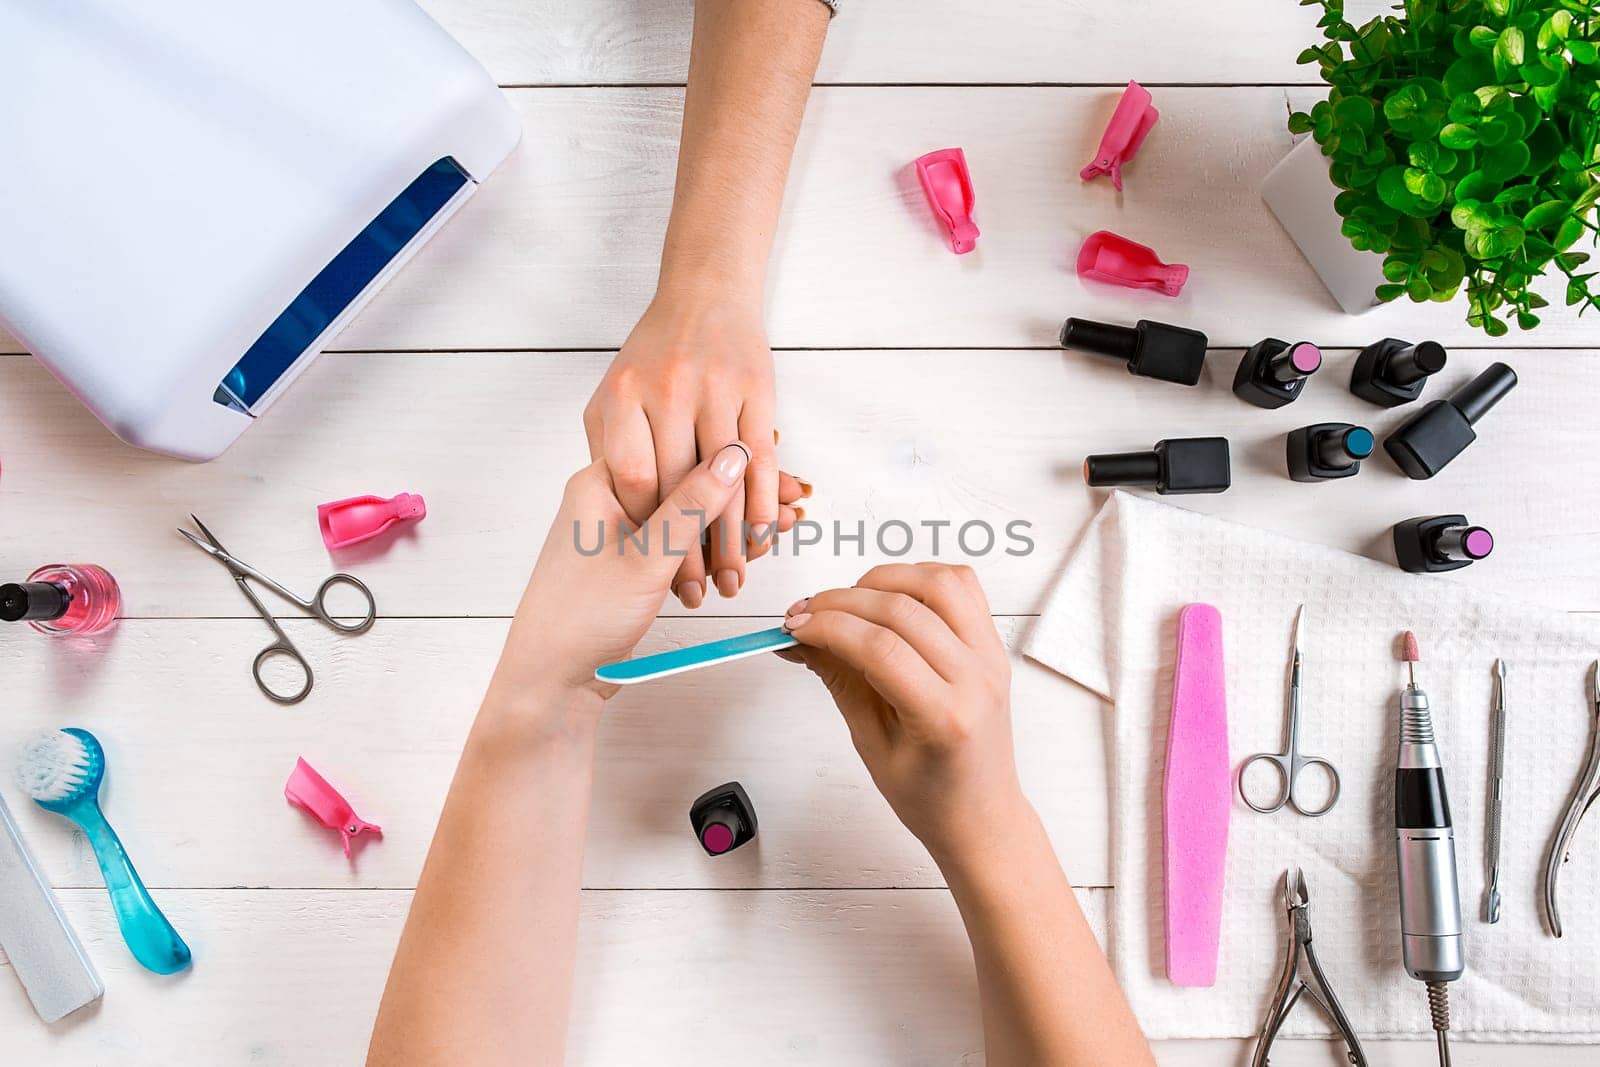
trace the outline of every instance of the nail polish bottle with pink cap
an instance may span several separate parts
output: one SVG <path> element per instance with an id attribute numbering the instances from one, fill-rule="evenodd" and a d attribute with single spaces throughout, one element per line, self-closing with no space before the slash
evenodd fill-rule
<path id="1" fill-rule="evenodd" d="M 756 835 L 757 823 L 755 811 L 746 792 L 738 782 L 730 782 L 703 793 L 691 806 L 690 821 L 700 843 L 708 855 L 716 856 L 732 851 L 752 839 Z"/>
<path id="2" fill-rule="evenodd" d="M 1488 556 L 1494 548 L 1494 537 L 1485 527 L 1469 524 L 1464 514 L 1452 514 L 1408 519 L 1393 527 L 1393 541 L 1398 564 L 1403 570 L 1414 573 L 1437 573 L 1460 569 Z"/>
<path id="3" fill-rule="evenodd" d="M 0 585 L 0 622 L 25 621 L 38 632 L 55 636 L 92 634 L 104 630 L 115 621 L 121 605 L 120 590 L 113 576 L 102 567 L 90 564 L 49 564 L 34 571 L 25 581 Z"/>
<path id="4" fill-rule="evenodd" d="M 1320 349 L 1316 345 L 1303 341 L 1291 343 L 1274 338 L 1266 338 L 1248 350 L 1238 366 L 1233 385 L 1234 393 L 1251 404 L 1266 409 L 1280 408 L 1297 399 L 1309 377 L 1320 368 L 1322 361 Z"/>

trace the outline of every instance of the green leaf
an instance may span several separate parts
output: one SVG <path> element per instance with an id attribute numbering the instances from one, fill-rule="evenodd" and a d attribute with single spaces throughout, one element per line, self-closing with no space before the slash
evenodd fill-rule
<path id="1" fill-rule="evenodd" d="M 1486 175 L 1503 182 L 1520 175 L 1530 161 L 1531 153 L 1527 145 L 1519 141 L 1511 141 L 1486 150 L 1482 155 L 1480 161 L 1481 168 Z"/>
<path id="2" fill-rule="evenodd" d="M 1600 60 L 1600 46 L 1593 42 L 1586 40 L 1582 41 L 1569 41 L 1568 46 L 1568 51 L 1574 63 L 1581 65 L 1592 65 Z"/>
<path id="3" fill-rule="evenodd" d="M 1557 230 L 1552 242 L 1558 250 L 1565 251 L 1573 246 L 1584 234 L 1585 230 L 1581 216 L 1573 215 L 1560 225 Z"/>
<path id="4" fill-rule="evenodd" d="M 1492 13 L 1500 17 L 1505 17 L 1510 11 L 1512 0 L 1485 0 L 1484 6 Z"/>
<path id="5" fill-rule="evenodd" d="M 1490 177 L 1481 170 L 1474 170 L 1462 177 L 1456 185 L 1455 195 L 1458 202 L 1492 200 L 1501 187 L 1503 183 Z"/>
<path id="6" fill-rule="evenodd" d="M 1526 54 L 1526 43 L 1522 29 L 1512 26 L 1501 31 L 1493 50 L 1493 63 L 1498 77 L 1503 81 L 1512 80 L 1511 75 L 1524 63 Z"/>
<path id="7" fill-rule="evenodd" d="M 1468 32 L 1468 40 L 1472 47 L 1483 52 L 1489 52 L 1494 47 L 1499 35 L 1497 31 L 1487 26 L 1479 25 L 1471 28 Z"/>
<path id="8" fill-rule="evenodd" d="M 1575 270 L 1587 263 L 1590 258 L 1588 253 L 1576 252 L 1564 252 L 1556 257 L 1559 264 L 1565 269 L 1570 271 Z"/>
<path id="9" fill-rule="evenodd" d="M 1530 152 L 1530 160 L 1524 170 L 1530 176 L 1542 175 L 1555 163 L 1562 147 L 1562 138 L 1554 123 L 1542 122 L 1535 127 L 1525 140 Z"/>
<path id="10" fill-rule="evenodd" d="M 1509 207 L 1519 204 L 1532 204 L 1539 191 L 1539 187 L 1533 183 L 1522 183 L 1509 186 L 1497 193 L 1493 200 L 1495 204 Z"/>
<path id="11" fill-rule="evenodd" d="M 1309 113 L 1297 112 L 1289 115 L 1288 126 L 1289 132 L 1296 134 L 1310 133 L 1313 128 L 1313 123 Z"/>
<path id="12" fill-rule="evenodd" d="M 1415 302 L 1425 302 L 1433 297 L 1433 288 L 1426 278 L 1422 276 L 1414 276 L 1406 285 L 1407 294 Z"/>
<path id="13" fill-rule="evenodd" d="M 1568 203 L 1558 200 L 1547 200 L 1532 209 L 1523 216 L 1523 225 L 1529 230 L 1539 230 L 1556 225 L 1563 221 L 1571 211 L 1571 207 Z"/>
<path id="14" fill-rule="evenodd" d="M 1516 317 L 1519 328 L 1523 330 L 1530 330 L 1536 328 L 1540 323 L 1539 317 L 1531 312 L 1523 311 L 1519 311 Z"/>
<path id="15" fill-rule="evenodd" d="M 1452 123 L 1443 127 L 1439 135 L 1439 141 L 1444 147 L 1459 150 L 1466 150 L 1476 147 L 1479 142 L 1478 133 L 1469 126 L 1459 123 Z"/>
<path id="16" fill-rule="evenodd" d="M 1406 178 L 1407 168 L 1396 165 L 1385 169 L 1380 175 L 1377 184 L 1377 192 L 1382 202 L 1399 212 L 1410 214 L 1418 205 L 1418 196 L 1409 188 Z"/>
<path id="17" fill-rule="evenodd" d="M 1573 204 L 1574 212 L 1583 213 L 1600 201 L 1600 180 L 1589 185 L 1583 194 L 1579 196 Z"/>
<path id="18" fill-rule="evenodd" d="M 1482 86 L 1495 83 L 1494 67 L 1488 56 L 1477 55 L 1459 58 L 1447 68 L 1443 77 L 1443 85 L 1446 97 L 1453 98 L 1463 93 L 1470 93 Z"/>
<path id="19" fill-rule="evenodd" d="M 1539 48 L 1547 51 L 1565 41 L 1569 37 L 1573 21 L 1572 12 L 1559 8 L 1540 26 L 1536 40 Z"/>
<path id="20" fill-rule="evenodd" d="M 1383 262 L 1382 271 L 1385 278 L 1392 282 L 1403 282 L 1409 278 L 1412 273 L 1412 267 L 1401 259 L 1392 254 Z"/>
<path id="21" fill-rule="evenodd" d="M 1542 87 L 1554 86 L 1560 83 L 1565 75 L 1565 67 L 1564 62 L 1554 70 L 1542 61 L 1524 64 L 1518 69 L 1519 76 L 1531 86 Z"/>
<path id="22" fill-rule="evenodd" d="M 1348 97 L 1339 101 L 1334 110 L 1335 125 L 1351 127 L 1365 132 L 1373 129 L 1375 124 L 1375 109 L 1373 103 L 1365 97 Z"/>
<path id="23" fill-rule="evenodd" d="M 1388 302 L 1397 298 L 1405 292 L 1405 286 L 1398 284 L 1386 284 L 1378 286 L 1375 292 L 1376 299 L 1382 302 Z"/>

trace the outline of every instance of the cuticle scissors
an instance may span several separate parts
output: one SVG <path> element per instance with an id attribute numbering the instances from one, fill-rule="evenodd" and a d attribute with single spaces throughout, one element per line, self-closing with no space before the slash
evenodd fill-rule
<path id="1" fill-rule="evenodd" d="M 1294 632 L 1291 671 L 1287 702 L 1285 750 L 1280 753 L 1261 752 L 1251 756 L 1240 765 L 1238 787 L 1241 798 L 1248 807 L 1259 813 L 1268 814 L 1277 812 L 1287 805 L 1304 816 L 1315 817 L 1325 815 L 1338 802 L 1340 782 L 1337 770 L 1329 760 L 1319 756 L 1302 756 L 1298 751 L 1302 662 L 1301 647 L 1305 607 L 1302 603 L 1297 613 Z M 1249 797 L 1245 783 L 1249 768 L 1259 761 L 1265 761 L 1276 768 L 1281 778 L 1282 791 L 1272 805 L 1258 805 Z M 1325 769 L 1329 778 L 1330 795 L 1322 808 L 1308 809 L 1299 804 L 1293 795 L 1301 770 L 1308 766 L 1319 766 Z"/>
<path id="2" fill-rule="evenodd" d="M 205 525 L 195 515 L 190 516 L 204 538 L 184 529 L 177 530 L 187 540 L 225 566 L 243 594 L 277 639 L 261 650 L 253 660 L 252 673 L 260 691 L 274 702 L 287 705 L 301 702 L 310 692 L 315 681 L 311 666 L 249 585 L 249 580 L 257 581 L 288 602 L 337 632 L 352 635 L 364 633 L 374 624 L 377 615 L 375 601 L 369 588 L 352 574 L 336 573 L 324 580 L 311 599 L 299 597 L 274 580 L 229 553 Z M 296 691 L 286 694 L 272 690 L 262 676 L 262 666 L 267 660 L 285 656 L 296 664 L 304 676 L 304 684 Z M 352 624 L 343 623 L 330 614 L 326 605 L 328 593 L 337 586 L 348 586 L 360 593 L 366 602 L 366 612 L 360 620 Z"/>

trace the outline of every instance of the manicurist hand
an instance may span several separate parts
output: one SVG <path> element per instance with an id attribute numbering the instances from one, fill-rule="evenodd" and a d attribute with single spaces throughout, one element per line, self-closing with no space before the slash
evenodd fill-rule
<path id="1" fill-rule="evenodd" d="M 771 529 L 785 518 L 791 526 L 797 494 L 781 495 L 773 423 L 776 405 L 772 356 L 764 331 L 759 298 L 706 293 L 660 292 L 619 352 L 583 415 L 592 456 L 610 466 L 617 499 L 629 517 L 640 523 L 672 492 L 690 469 L 729 440 L 740 439 L 749 445 L 752 457 L 742 482 L 720 512 L 708 516 L 709 538 L 705 550 L 683 557 L 671 587 L 686 607 L 697 608 L 705 596 L 708 578 L 723 598 L 735 597 L 744 583 L 746 562 L 764 554 L 771 546 Z"/>
<path id="2" fill-rule="evenodd" d="M 872 568 L 853 588 L 828 590 L 792 606 L 784 624 L 802 645 L 786 655 L 800 660 L 825 683 L 848 725 L 852 740 L 874 781 L 900 819 L 941 864 L 986 849 L 995 829 L 1033 817 L 1020 789 L 1015 766 L 1010 715 L 1010 665 L 979 582 L 969 567 L 926 563 Z"/>
<path id="3" fill-rule="evenodd" d="M 1083 915 L 1037 813 L 1023 796 L 1016 773 L 1010 715 L 1010 666 L 976 577 L 968 567 L 925 564 L 880 566 L 868 572 L 854 588 L 824 591 L 791 607 L 784 624 L 801 644 L 779 655 L 803 661 L 827 686 L 877 787 L 906 826 L 925 844 L 949 884 L 971 941 L 983 1015 L 986 1061 L 994 1067 L 1107 1064 L 1152 1065 L 1153 1056 Z"/>

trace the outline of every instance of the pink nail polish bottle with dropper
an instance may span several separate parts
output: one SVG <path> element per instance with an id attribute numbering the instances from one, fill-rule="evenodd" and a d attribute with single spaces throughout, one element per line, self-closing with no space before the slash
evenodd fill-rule
<path id="1" fill-rule="evenodd" d="M 37 569 L 23 582 L 0 585 L 0 622 L 26 621 L 40 633 L 57 636 L 97 633 L 109 627 L 116 618 L 121 604 L 119 587 L 111 574 L 102 567 L 89 564 L 50 564 Z"/>

